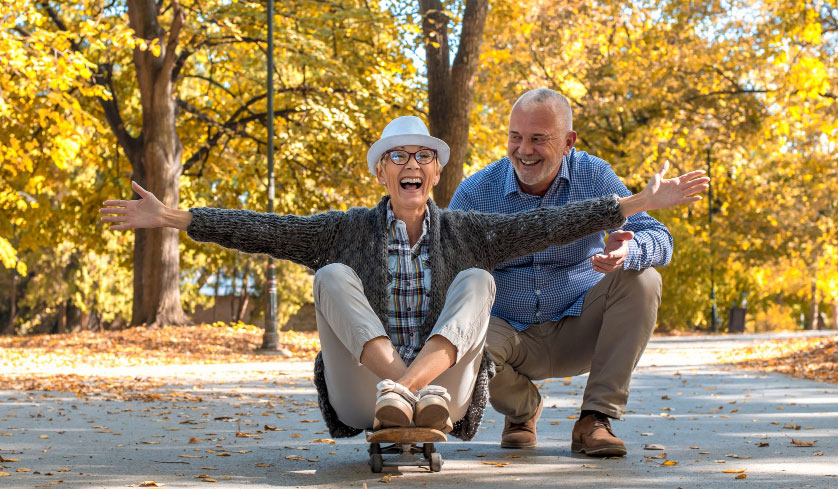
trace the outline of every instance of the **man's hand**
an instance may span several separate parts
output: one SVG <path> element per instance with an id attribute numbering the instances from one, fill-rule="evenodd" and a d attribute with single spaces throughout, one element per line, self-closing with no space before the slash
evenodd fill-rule
<path id="1" fill-rule="evenodd" d="M 620 269 L 624 263 L 628 254 L 629 248 L 629 242 L 634 236 L 634 232 L 619 230 L 610 233 L 607 239 L 603 253 L 594 255 L 590 259 L 594 270 L 601 273 L 608 273 Z"/>

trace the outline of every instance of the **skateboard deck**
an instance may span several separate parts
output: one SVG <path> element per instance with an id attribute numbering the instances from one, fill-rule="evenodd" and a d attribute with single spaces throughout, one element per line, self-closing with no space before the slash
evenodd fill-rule
<path id="1" fill-rule="evenodd" d="M 426 428 L 407 427 L 409 428 L 389 428 L 376 431 L 367 431 L 366 439 L 370 444 L 368 451 L 370 455 L 369 465 L 373 473 L 380 473 L 384 467 L 412 466 L 427 467 L 433 472 L 439 472 L 443 463 L 441 455 L 435 451 L 434 443 L 448 441 L 446 436 L 442 431 Z M 391 445 L 382 447 L 381 443 L 390 443 Z M 384 458 L 384 455 L 396 455 L 396 456 Z"/>

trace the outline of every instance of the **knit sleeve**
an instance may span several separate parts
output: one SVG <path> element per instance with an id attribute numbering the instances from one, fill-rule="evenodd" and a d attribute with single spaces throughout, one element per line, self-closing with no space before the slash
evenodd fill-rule
<path id="1" fill-rule="evenodd" d="M 590 234 L 621 227 L 624 222 L 617 194 L 571 203 L 558 207 L 544 207 L 512 214 L 495 214 L 471 212 L 465 213 L 476 237 L 484 240 L 482 259 L 485 260 L 484 267 L 490 270 L 508 260 L 543 250 L 550 246 L 567 244 Z"/>
<path id="2" fill-rule="evenodd" d="M 195 241 L 216 243 L 224 247 L 250 253 L 258 253 L 267 254 L 279 259 L 286 259 L 313 269 L 321 268 L 332 245 L 341 213 L 335 211 L 308 216 L 280 215 L 242 210 L 207 208 L 191 208 L 192 219 L 186 231 L 188 236 Z"/>

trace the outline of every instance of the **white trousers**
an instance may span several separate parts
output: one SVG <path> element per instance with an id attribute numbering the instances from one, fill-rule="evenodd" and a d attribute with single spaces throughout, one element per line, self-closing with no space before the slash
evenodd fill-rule
<path id="1" fill-rule="evenodd" d="M 359 363 L 365 343 L 375 338 L 389 336 L 365 297 L 361 281 L 351 268 L 342 264 L 330 264 L 317 271 L 314 281 L 314 297 L 317 323 L 330 403 L 343 423 L 359 429 L 370 429 L 373 423 L 377 384 L 381 379 Z M 495 294 L 495 284 L 491 274 L 481 269 L 469 269 L 459 273 L 449 287 L 443 308 L 431 334 L 445 336 L 457 349 L 457 362 L 430 383 L 446 387 L 451 397 L 449 410 L 452 423 L 461 420 L 469 404 L 482 357 L 491 309 Z"/>

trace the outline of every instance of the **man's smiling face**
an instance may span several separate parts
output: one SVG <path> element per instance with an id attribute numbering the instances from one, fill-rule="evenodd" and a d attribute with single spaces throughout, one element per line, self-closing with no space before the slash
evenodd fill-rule
<path id="1" fill-rule="evenodd" d="M 544 195 L 557 175 L 561 166 L 563 155 L 568 154 L 576 139 L 576 133 L 570 130 L 568 119 L 559 113 L 560 109 L 549 103 L 538 103 L 536 104 L 519 104 L 514 107 L 510 115 L 509 130 L 507 150 L 521 188 L 524 192 L 535 195 Z"/>

